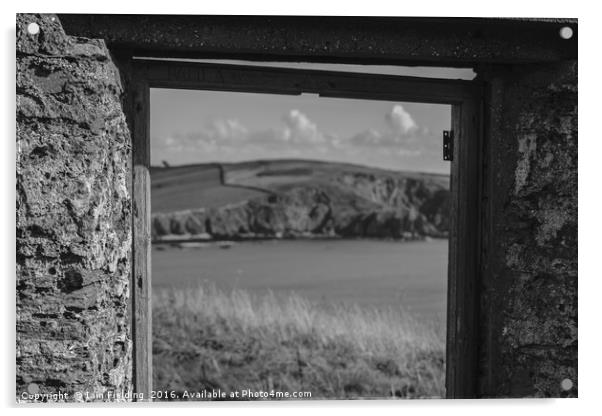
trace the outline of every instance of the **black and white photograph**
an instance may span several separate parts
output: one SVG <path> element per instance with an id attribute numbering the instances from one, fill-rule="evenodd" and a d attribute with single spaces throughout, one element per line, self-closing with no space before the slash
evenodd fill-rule
<path id="1" fill-rule="evenodd" d="M 271 402 L 398 403 L 421 399 L 574 399 L 580 397 L 578 355 L 578 65 L 579 13 L 550 17 L 514 17 L 299 14 L 127 13 L 16 13 L 16 33 L 16 184 L 15 321 L 13 391 L 17 407 L 97 404 L 204 407 L 214 402 L 250 403 Z"/>
<path id="2" fill-rule="evenodd" d="M 151 89 L 151 254 L 153 333 L 153 381 L 155 390 L 186 391 L 200 385 L 235 391 L 246 385 L 254 391 L 278 391 L 324 398 L 385 397 L 442 397 L 445 393 L 445 324 L 450 204 L 449 163 L 442 160 L 440 132 L 451 127 L 451 106 L 318 97 L 314 93 L 300 96 L 223 92 L 187 92 Z"/>

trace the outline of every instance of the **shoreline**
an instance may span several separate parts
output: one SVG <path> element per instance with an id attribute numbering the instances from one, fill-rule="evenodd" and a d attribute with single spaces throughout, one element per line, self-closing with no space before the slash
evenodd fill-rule
<path id="1" fill-rule="evenodd" d="M 200 237 L 194 238 L 180 238 L 153 240 L 151 242 L 151 247 L 178 246 L 184 248 L 183 244 L 190 244 L 195 247 L 228 245 L 232 245 L 246 242 L 269 242 L 292 241 L 366 241 L 407 243 L 416 242 L 423 242 L 443 240 L 448 240 L 448 236 L 419 236 L 412 238 L 404 238 L 352 237 L 340 236 L 314 235 L 312 236 L 297 236 L 289 237 L 262 236 L 246 237 L 224 238 L 206 238 Z"/>

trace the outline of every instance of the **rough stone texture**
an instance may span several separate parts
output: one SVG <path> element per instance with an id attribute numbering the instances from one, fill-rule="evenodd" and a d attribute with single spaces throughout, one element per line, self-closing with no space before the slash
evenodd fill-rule
<path id="1" fill-rule="evenodd" d="M 488 181 L 489 210 L 485 222 L 487 231 L 483 261 L 484 276 L 480 306 L 481 326 L 480 358 L 481 362 L 480 395 L 501 397 L 573 397 L 577 395 L 577 61 L 569 61 L 557 64 L 519 66 L 480 73 L 489 83 L 489 104 L 487 108 L 489 158 Z M 563 379 L 572 380 L 573 388 L 566 392 L 560 387 Z"/>
<path id="2" fill-rule="evenodd" d="M 25 390 L 31 393 L 70 393 L 66 401 L 77 400 L 72 393 L 106 394 L 109 390 L 121 395 L 131 390 L 131 346 L 128 310 L 131 238 L 129 178 L 130 139 L 120 102 L 122 91 L 118 73 L 103 42 L 66 36 L 56 16 L 18 14 L 17 19 L 17 221 L 16 225 L 17 253 L 17 372 L 16 389 L 18 399 Z M 26 29 L 30 22 L 39 24 L 40 32 L 31 36 Z"/>

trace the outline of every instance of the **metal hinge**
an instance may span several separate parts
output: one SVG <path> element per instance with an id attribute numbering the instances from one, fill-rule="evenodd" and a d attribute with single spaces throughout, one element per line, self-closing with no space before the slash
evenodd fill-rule
<path id="1" fill-rule="evenodd" d="M 452 161 L 453 159 L 454 137 L 453 130 L 443 130 L 443 161 Z"/>

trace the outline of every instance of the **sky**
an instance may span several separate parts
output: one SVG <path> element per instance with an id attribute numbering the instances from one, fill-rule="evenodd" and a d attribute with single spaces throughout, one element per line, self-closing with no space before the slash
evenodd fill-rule
<path id="1" fill-rule="evenodd" d="M 183 164 L 213 162 L 232 162 L 260 159 L 299 158 L 353 163 L 395 170 L 408 170 L 449 174 L 450 164 L 441 160 L 441 132 L 451 127 L 451 106 L 445 105 L 319 97 L 311 93 L 298 96 L 211 91 L 151 89 L 151 164 L 158 165 L 165 161 L 172 166 Z M 384 67 L 370 67 L 351 65 L 286 64 L 291 67 L 345 70 L 405 75 L 471 79 L 473 75 L 472 70 Z"/>

